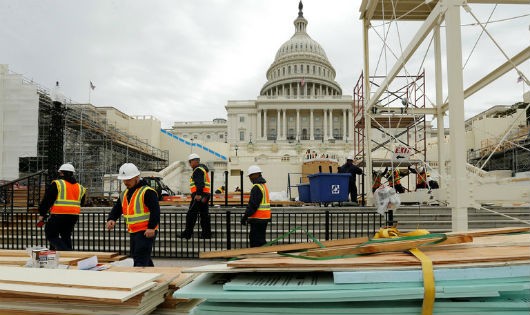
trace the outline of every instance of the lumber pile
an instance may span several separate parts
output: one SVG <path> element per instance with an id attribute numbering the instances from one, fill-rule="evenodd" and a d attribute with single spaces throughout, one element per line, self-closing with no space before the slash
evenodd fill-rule
<path id="1" fill-rule="evenodd" d="M 108 269 L 103 271 L 95 271 L 60 269 L 44 269 L 0 266 L 0 314 L 67 314 L 76 315 L 99 314 L 111 315 L 132 314 L 138 315 L 147 314 L 163 315 L 170 314 L 186 314 L 202 300 L 196 299 L 174 298 L 173 293 L 196 277 L 193 273 L 181 273 L 181 267 L 122 267 L 112 266 Z"/>
<path id="2" fill-rule="evenodd" d="M 64 265 L 75 266 L 79 261 L 96 255 L 99 263 L 109 263 L 125 259 L 127 256 L 118 254 L 117 252 L 96 252 L 74 251 L 59 251 L 59 263 Z M 30 258 L 29 252 L 25 250 L 16 250 L 0 249 L 0 265 L 24 266 Z"/>
<path id="3" fill-rule="evenodd" d="M 206 253 L 200 256 L 217 257 L 244 257 L 226 263 L 192 268 L 184 271 L 202 273 L 193 282 L 172 294 L 176 298 L 206 299 L 192 310 L 194 315 L 251 313 L 268 314 L 436 314 L 529 314 L 530 278 L 530 228 L 503 228 L 457 233 L 425 235 L 417 238 L 400 238 L 376 242 L 363 239 L 353 239 L 322 242 L 324 247 L 312 243 L 281 245 L 232 251 Z"/>

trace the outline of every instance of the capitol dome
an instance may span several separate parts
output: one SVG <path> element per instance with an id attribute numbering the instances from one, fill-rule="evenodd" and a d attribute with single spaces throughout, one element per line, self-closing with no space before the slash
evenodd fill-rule
<path id="1" fill-rule="evenodd" d="M 308 22 L 303 16 L 303 5 L 300 0 L 298 17 L 294 20 L 295 31 L 294 35 L 279 48 L 276 54 L 275 59 L 269 68 L 266 75 L 268 80 L 261 90 L 260 95 L 274 97 L 281 96 L 286 97 L 301 98 L 306 97 L 337 96 L 342 95 L 342 91 L 338 83 L 334 81 L 336 74 L 335 70 L 329 61 L 324 50 L 319 43 L 314 40 L 307 34 L 306 29 Z"/>

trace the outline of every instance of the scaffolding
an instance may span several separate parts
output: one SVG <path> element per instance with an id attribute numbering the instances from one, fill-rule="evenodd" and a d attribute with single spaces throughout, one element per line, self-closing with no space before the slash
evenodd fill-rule
<path id="1" fill-rule="evenodd" d="M 354 126 L 354 150 L 355 158 L 361 161 L 362 165 L 366 165 L 366 133 L 371 131 L 371 156 L 380 158 L 372 160 L 372 167 L 392 166 L 391 159 L 383 157 L 393 153 L 393 145 L 403 145 L 412 150 L 411 160 L 426 161 L 427 152 L 426 133 L 426 123 L 425 114 L 419 110 L 425 108 L 425 75 L 423 71 L 419 76 L 397 76 L 395 82 L 399 85 L 395 88 L 388 87 L 378 103 L 372 108 L 369 117 L 365 113 L 364 74 L 361 74 L 354 88 L 354 108 L 353 112 Z M 371 85 L 370 91 L 375 90 L 381 86 L 384 76 L 372 76 L 368 79 Z M 366 119 L 371 119 L 370 129 L 366 130 Z"/>
<path id="2" fill-rule="evenodd" d="M 169 162 L 169 152 L 152 146 L 146 141 L 117 128 L 115 124 L 108 121 L 105 115 L 94 106 L 90 104 L 64 104 L 52 101 L 47 91 L 39 90 L 38 156 L 34 157 L 20 157 L 19 168 L 21 176 L 46 169 L 51 178 L 57 173 L 58 166 L 65 162 L 71 162 L 76 168 L 76 177 L 88 190 L 90 197 L 105 197 L 104 184 L 104 174 L 116 174 L 123 163 L 128 162 L 136 164 L 142 170 L 158 171 L 168 166 Z"/>

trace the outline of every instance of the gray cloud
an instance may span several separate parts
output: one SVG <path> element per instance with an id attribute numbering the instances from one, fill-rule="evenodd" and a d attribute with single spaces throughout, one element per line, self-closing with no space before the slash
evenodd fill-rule
<path id="1" fill-rule="evenodd" d="M 266 80 L 265 72 L 274 59 L 276 51 L 294 32 L 293 22 L 297 15 L 298 1 L 274 0 L 198 0 L 192 1 L 86 0 L 22 0 L 16 1 L 0 0 L 0 40 L 3 44 L 0 50 L 0 63 L 9 64 L 11 70 L 49 87 L 60 80 L 65 95 L 78 102 L 88 102 L 88 82 L 92 80 L 97 86 L 91 97 L 92 103 L 98 106 L 113 106 L 131 115 L 152 115 L 162 120 L 164 127 L 169 127 L 174 121 L 197 120 L 210 120 L 217 117 L 226 117 L 225 106 L 227 100 L 255 98 Z M 308 33 L 323 46 L 337 73 L 337 82 L 341 85 L 344 94 L 352 95 L 352 89 L 362 70 L 362 32 L 358 12 L 360 1 L 342 0 L 323 1 L 305 0 L 304 15 L 309 22 Z M 511 104 L 521 99 L 522 85 L 516 84 L 517 74 L 511 73 L 479 97 L 475 97 L 465 106 L 468 116 L 495 104 Z M 511 21 L 495 23 L 488 27 L 509 53 L 514 54 L 528 45 L 528 17 Z M 493 69 L 505 59 L 496 53 L 496 49 L 483 39 L 466 67 L 465 82 L 470 84 L 480 77 L 488 68 Z M 529 13 L 529 6 L 498 6 L 492 19 L 502 19 Z M 434 100 L 432 53 L 425 63 L 429 98 Z M 403 42 L 413 35 L 419 23 L 399 27 Z M 464 58 L 471 48 L 477 33 L 464 33 Z M 485 21 L 494 6 L 484 5 L 474 9 Z M 415 71 L 423 57 L 420 51 L 407 67 Z M 373 70 L 379 53 L 372 51 Z M 529 62 L 520 67 L 528 76 Z M 463 23 L 469 23 L 463 11 Z M 395 52 L 400 51 L 396 41 Z"/>

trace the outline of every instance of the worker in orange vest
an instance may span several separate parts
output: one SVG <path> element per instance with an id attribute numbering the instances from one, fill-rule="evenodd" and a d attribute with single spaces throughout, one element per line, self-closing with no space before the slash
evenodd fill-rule
<path id="1" fill-rule="evenodd" d="M 205 239 L 210 239 L 212 235 L 211 230 L 211 225 L 208 202 L 210 197 L 211 190 L 211 186 L 208 167 L 200 162 L 200 158 L 198 154 L 193 153 L 188 156 L 188 159 L 190 166 L 193 170 L 190 179 L 190 185 L 191 199 L 189 209 L 186 216 L 186 224 L 185 229 L 179 236 L 180 238 L 189 239 L 192 237 L 194 227 L 198 217 L 200 217 L 201 233 L 198 238 Z"/>
<path id="2" fill-rule="evenodd" d="M 413 168 L 410 166 L 408 166 L 408 170 L 412 173 L 417 174 L 416 179 L 416 189 L 428 189 L 429 187 L 427 179 L 427 174 L 425 170 L 425 167 L 419 167 Z"/>
<path id="3" fill-rule="evenodd" d="M 36 226 L 41 227 L 45 224 L 45 235 L 50 244 L 51 249 L 68 251 L 73 249 L 71 239 L 71 235 L 75 226 L 78 221 L 81 209 L 81 205 L 84 205 L 85 199 L 86 188 L 79 184 L 74 177 L 75 169 L 72 164 L 67 163 L 60 166 L 58 173 L 58 179 L 52 181 L 46 190 L 44 197 L 39 206 L 39 215 Z M 48 213 L 48 209 L 50 212 L 50 217 L 46 220 Z"/>
<path id="4" fill-rule="evenodd" d="M 157 192 L 149 186 L 147 182 L 140 178 L 140 172 L 134 164 L 130 163 L 124 163 L 119 170 L 118 179 L 122 180 L 126 188 L 120 195 L 108 217 L 106 225 L 107 230 L 112 230 L 115 226 L 118 219 L 123 215 L 126 220 L 127 227 L 130 237 L 130 254 L 134 261 L 134 266 L 141 267 L 150 267 L 154 266 L 151 256 L 153 245 L 156 237 L 160 219 L 160 209 Z"/>
<path id="5" fill-rule="evenodd" d="M 400 170 L 396 167 L 393 171 L 389 172 L 386 176 L 388 180 L 388 184 L 389 186 L 394 188 L 397 193 L 403 193 L 407 190 L 402 186 L 401 182 L 401 178 L 408 175 L 410 173 L 407 171 Z"/>
<path id="6" fill-rule="evenodd" d="M 266 229 L 271 217 L 270 197 L 268 188 L 266 184 L 266 180 L 262 177 L 262 171 L 260 167 L 256 165 L 251 165 L 248 170 L 248 175 L 250 180 L 253 184 L 250 194 L 249 201 L 245 212 L 241 218 L 241 225 L 250 225 L 249 239 L 250 243 L 250 247 L 258 247 L 266 244 Z"/>
<path id="7" fill-rule="evenodd" d="M 375 192 L 382 184 L 382 177 L 383 179 L 388 171 L 388 167 L 387 166 L 383 172 L 372 170 L 373 178 L 372 192 Z"/>

